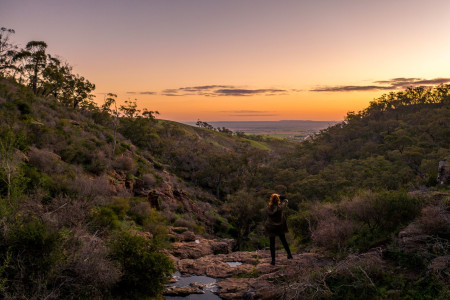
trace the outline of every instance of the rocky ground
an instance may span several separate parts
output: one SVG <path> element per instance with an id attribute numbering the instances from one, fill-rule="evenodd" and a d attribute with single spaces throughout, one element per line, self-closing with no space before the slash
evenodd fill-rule
<path id="1" fill-rule="evenodd" d="M 269 250 L 264 250 L 249 252 L 232 252 L 233 239 L 210 239 L 197 235 L 183 227 L 171 227 L 170 233 L 175 241 L 169 253 L 174 262 L 177 269 L 182 276 L 202 275 L 217 279 L 213 289 L 208 289 L 223 299 L 308 299 L 308 295 L 329 295 L 330 291 L 326 283 L 327 278 L 352 278 L 359 282 L 364 281 L 370 285 L 374 285 L 371 276 L 391 270 L 395 270 L 385 257 L 392 251 L 401 251 L 418 255 L 425 258 L 426 269 L 427 273 L 433 273 L 435 278 L 439 278 L 442 282 L 450 284 L 450 270 L 449 241 L 445 234 L 441 237 L 436 236 L 437 228 L 449 230 L 450 209 L 433 204 L 423 209 L 421 217 L 401 230 L 393 242 L 398 249 L 390 250 L 384 246 L 376 247 L 364 253 L 356 254 L 351 254 L 339 259 L 333 259 L 319 253 L 298 253 L 293 255 L 294 259 L 288 260 L 285 251 L 278 251 L 276 265 L 272 267 Z M 165 295 L 184 296 L 196 293 L 200 294 L 207 290 L 203 286 L 191 283 L 189 287 L 167 287 Z M 418 280 L 421 274 L 410 274 L 411 280 Z"/>
<path id="2" fill-rule="evenodd" d="M 271 259 L 269 250 L 246 252 L 231 252 L 233 240 L 223 239 L 209 240 L 195 235 L 187 230 L 180 234 L 173 231 L 179 241 L 174 243 L 171 255 L 179 272 L 183 275 L 204 275 L 218 279 L 217 286 L 217 295 L 224 299 L 273 299 L 275 295 L 280 293 L 280 285 L 285 279 L 298 274 L 300 269 L 309 269 L 313 267 L 322 266 L 332 263 L 328 258 L 316 253 L 310 253 L 294 254 L 293 260 L 288 260 L 285 251 L 278 251 L 275 267 L 270 264 Z M 186 295 L 186 288 L 179 288 L 179 294 L 175 288 L 168 288 L 165 295 Z M 198 292 L 198 288 L 189 288 L 192 293 Z M 179 227 L 174 231 L 183 231 Z"/>

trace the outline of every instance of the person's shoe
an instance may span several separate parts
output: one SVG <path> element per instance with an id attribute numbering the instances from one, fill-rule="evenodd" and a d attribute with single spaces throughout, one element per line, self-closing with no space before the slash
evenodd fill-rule
<path id="1" fill-rule="evenodd" d="M 289 259 L 293 259 L 293 256 L 290 254 L 288 254 L 287 258 Z"/>
<path id="2" fill-rule="evenodd" d="M 275 260 L 272 260 L 270 264 L 273 265 L 275 265 Z"/>

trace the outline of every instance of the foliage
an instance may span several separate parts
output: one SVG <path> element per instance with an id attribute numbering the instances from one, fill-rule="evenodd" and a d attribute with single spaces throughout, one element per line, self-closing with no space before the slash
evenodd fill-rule
<path id="1" fill-rule="evenodd" d="M 168 277 L 175 271 L 172 261 L 164 254 L 158 251 L 157 246 L 144 238 L 122 231 L 117 234 L 112 241 L 111 252 L 111 257 L 119 262 L 122 267 L 123 273 L 114 290 L 117 295 L 134 298 L 157 296 L 161 293 Z"/>
<path id="2" fill-rule="evenodd" d="M 5 75 L 14 70 L 13 58 L 15 54 L 18 47 L 10 42 L 10 36 L 16 32 L 12 29 L 1 27 L 0 30 L 0 75 Z"/>
<path id="3" fill-rule="evenodd" d="M 43 224 L 36 220 L 29 220 L 11 224 L 11 228 L 0 236 L 0 259 L 3 263 L 1 281 L 3 282 L 1 291 L 5 296 L 14 289 L 20 289 L 22 293 L 28 297 L 36 296 L 37 289 L 47 289 L 45 281 L 53 277 L 59 265 L 63 262 L 61 253 L 62 237 L 60 233 L 49 228 L 47 224 Z M 44 280 L 43 285 L 45 286 L 38 287 L 37 282 Z"/>
<path id="4" fill-rule="evenodd" d="M 248 238 L 251 232 L 255 230 L 264 217 L 262 210 L 264 206 L 264 201 L 256 197 L 254 197 L 250 191 L 241 190 L 228 199 L 225 205 L 225 209 L 227 210 L 227 216 L 230 223 L 235 229 L 233 236 L 236 238 L 236 249 L 240 250 L 249 244 Z"/>
<path id="5" fill-rule="evenodd" d="M 173 270 L 172 262 L 161 252 L 166 245 L 167 224 L 186 227 L 198 233 L 236 238 L 236 249 L 260 249 L 268 246 L 261 227 L 265 216 L 262 210 L 271 192 L 284 193 L 289 199 L 290 208 L 287 212 L 290 231 L 301 245 L 339 257 L 333 268 L 319 267 L 299 279 L 290 287 L 314 298 L 351 298 L 363 296 L 369 298 L 444 298 L 446 271 L 444 267 L 427 271 L 431 265 L 445 265 L 435 258 L 448 255 L 448 215 L 445 205 L 410 195 L 406 190 L 435 189 L 438 162 L 449 155 L 449 84 L 430 88 L 416 88 L 385 95 L 374 101 L 364 111 L 349 113 L 343 122 L 324 130 L 302 143 L 267 137 L 236 134 L 225 128 L 216 128 L 199 120 L 196 127 L 155 119 L 159 112 L 139 109 L 135 99 L 118 106 L 116 94 L 108 93 L 101 108 L 92 101 L 95 85 L 79 74 L 74 74 L 71 66 L 58 57 L 47 53 L 47 43 L 31 40 L 23 50 L 9 42 L 14 30 L 0 29 L 0 294 L 10 298 L 141 298 L 159 295 L 165 279 Z M 423 235 L 429 236 L 424 247 L 411 252 L 395 246 L 397 233 L 414 220 Z M 377 247 L 387 248 L 382 261 L 377 257 L 365 258 L 363 252 Z M 150 189 L 161 192 L 160 207 L 155 209 L 146 197 Z M 252 271 L 240 276 L 257 277 L 259 272 Z"/>

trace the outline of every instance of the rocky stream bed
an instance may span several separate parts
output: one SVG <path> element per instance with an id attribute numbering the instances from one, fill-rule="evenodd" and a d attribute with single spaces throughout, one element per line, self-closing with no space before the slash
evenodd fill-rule
<path id="1" fill-rule="evenodd" d="M 273 299 L 280 291 L 280 284 L 284 279 L 297 274 L 299 269 L 320 265 L 323 266 L 331 262 L 320 254 L 310 253 L 294 254 L 293 260 L 288 260 L 285 251 L 277 251 L 277 259 L 275 267 L 270 264 L 271 259 L 269 250 L 264 250 L 249 252 L 231 252 L 233 240 L 225 239 L 206 239 L 195 235 L 191 232 L 187 231 L 180 234 L 173 233 L 179 241 L 174 243 L 170 254 L 178 271 L 174 276 L 171 283 L 165 288 L 165 299 Z"/>

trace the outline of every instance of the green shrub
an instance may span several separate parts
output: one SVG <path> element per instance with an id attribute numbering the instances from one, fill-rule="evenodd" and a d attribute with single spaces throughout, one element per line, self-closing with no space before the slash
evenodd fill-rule
<path id="1" fill-rule="evenodd" d="M 62 259 L 61 245 L 62 247 L 62 237 L 59 232 L 51 230 L 44 224 L 37 221 L 32 221 L 21 224 L 15 225 L 7 232 L 5 240 L 8 251 L 3 253 L 7 253 L 11 254 L 10 263 L 8 270 L 8 277 L 13 278 L 18 277 L 26 283 L 32 283 L 34 279 L 43 278 L 47 278 Z M 4 257 L 0 256 L 0 260 L 8 259 L 8 256 Z"/>
<path id="2" fill-rule="evenodd" d="M 261 276 L 261 271 L 257 269 L 255 268 L 257 267 L 252 267 L 254 268 L 250 271 L 235 274 L 234 273 L 232 277 L 235 278 L 259 278 L 257 277 Z"/>
<path id="3" fill-rule="evenodd" d="M 117 215 L 113 209 L 109 207 L 103 206 L 105 207 L 98 207 L 94 208 L 91 215 L 91 220 L 92 224 L 96 229 L 97 227 L 106 228 L 112 230 L 120 228 L 120 223 L 121 224 Z"/>
<path id="4" fill-rule="evenodd" d="M 115 198 L 113 202 L 107 206 L 112 209 L 119 218 L 122 219 L 126 216 L 127 213 L 130 208 L 129 199 L 121 197 L 119 198 Z"/>
<path id="5" fill-rule="evenodd" d="M 315 219 L 313 219 L 311 213 L 308 211 L 303 210 L 296 214 L 291 216 L 288 220 L 289 229 L 293 232 L 294 237 L 298 239 L 300 243 L 308 243 L 311 239 L 311 226 L 314 226 Z"/>
<path id="6" fill-rule="evenodd" d="M 371 192 L 363 192 L 349 200 L 340 204 L 339 211 L 342 217 L 345 217 L 358 223 L 357 229 L 352 237 L 349 241 L 349 246 L 355 248 L 359 251 L 364 251 L 378 244 L 387 242 L 398 230 L 419 215 L 421 208 L 421 204 L 418 198 L 413 197 L 402 191 L 382 191 L 377 193 Z"/>
<path id="7" fill-rule="evenodd" d="M 122 266 L 122 275 L 120 280 L 114 289 L 114 294 L 128 298 L 139 299 L 159 296 L 162 292 L 169 276 L 175 271 L 172 261 L 164 254 L 159 252 L 155 244 L 143 237 L 133 235 L 126 231 L 122 231 L 113 238 L 111 244 L 111 258 L 117 261 Z"/>

